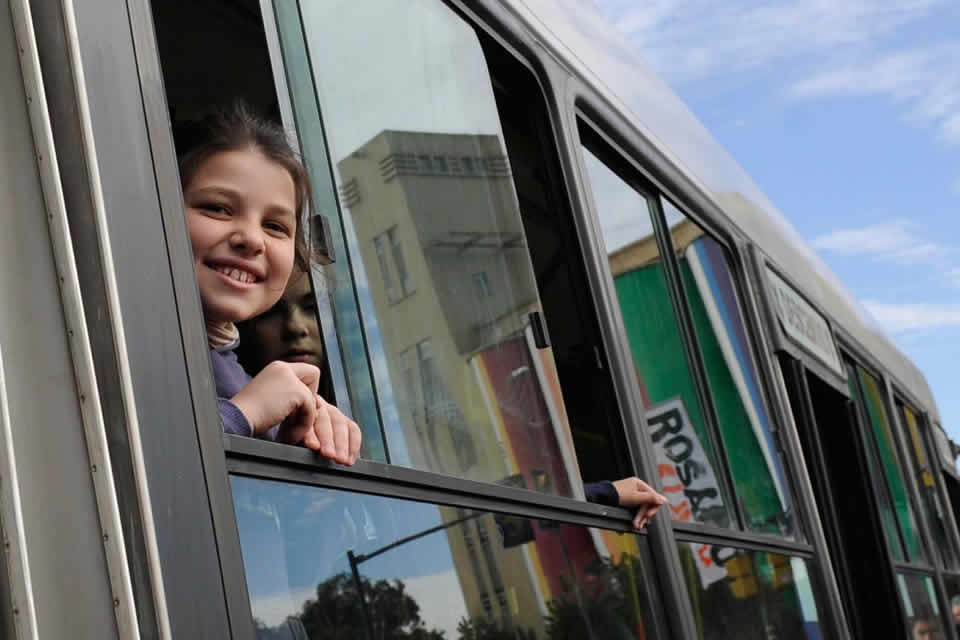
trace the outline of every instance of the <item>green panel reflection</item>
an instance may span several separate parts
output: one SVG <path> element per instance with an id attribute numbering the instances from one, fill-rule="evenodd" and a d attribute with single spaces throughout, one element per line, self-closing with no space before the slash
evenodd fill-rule
<path id="1" fill-rule="evenodd" d="M 738 389 L 726 361 L 688 261 L 682 260 L 680 266 L 688 301 L 724 443 L 730 459 L 730 466 L 736 487 L 737 496 L 748 518 L 747 527 L 758 532 L 777 534 L 790 534 L 792 527 L 785 520 L 784 508 L 777 493 L 774 481 Z"/>
<path id="2" fill-rule="evenodd" d="M 917 560 L 924 559 L 924 553 L 918 536 L 913 512 L 906 489 L 902 470 L 894 449 L 892 434 L 883 399 L 877 380 L 862 369 L 858 368 L 858 372 L 864 393 L 864 399 L 887 484 L 893 501 L 894 512 L 897 517 L 909 560 Z"/>

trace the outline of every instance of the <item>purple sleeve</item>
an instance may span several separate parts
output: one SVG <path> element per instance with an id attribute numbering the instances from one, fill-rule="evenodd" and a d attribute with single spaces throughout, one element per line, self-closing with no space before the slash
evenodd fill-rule
<path id="1" fill-rule="evenodd" d="M 246 417 L 237 406 L 227 399 L 222 398 L 218 398 L 219 412 L 224 432 L 246 436 L 253 436 L 252 429 Z"/>
<path id="2" fill-rule="evenodd" d="M 584 487 L 587 501 L 610 506 L 619 506 L 619 496 L 613 484 L 607 481 L 592 483 L 586 483 Z"/>

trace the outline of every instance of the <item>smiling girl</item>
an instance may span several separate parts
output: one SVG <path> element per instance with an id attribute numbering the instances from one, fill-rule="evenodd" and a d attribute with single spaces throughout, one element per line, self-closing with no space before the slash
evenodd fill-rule
<path id="1" fill-rule="evenodd" d="M 290 147 L 282 128 L 253 116 L 244 106 L 238 106 L 214 118 L 198 143 L 181 157 L 180 170 L 196 275 L 205 318 L 221 419 L 226 432 L 304 445 L 339 463 L 353 464 L 360 449 L 360 428 L 317 394 L 320 370 L 307 362 L 270 362 L 252 379 L 238 363 L 234 351 L 240 341 L 235 323 L 251 319 L 272 307 L 282 296 L 295 263 L 304 271 L 308 264 L 307 245 L 300 215 L 312 205 L 307 173 Z"/>

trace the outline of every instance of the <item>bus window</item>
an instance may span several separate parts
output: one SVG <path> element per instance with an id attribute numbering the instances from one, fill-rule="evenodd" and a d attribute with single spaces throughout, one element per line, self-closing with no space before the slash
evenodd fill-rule
<path id="1" fill-rule="evenodd" d="M 716 453 L 711 430 L 704 418 L 674 311 L 646 197 L 621 178 L 587 146 L 582 151 L 593 197 L 634 363 L 638 389 L 646 409 L 648 428 L 656 451 L 661 480 L 675 520 L 699 522 L 721 527 L 730 527 L 730 498 L 724 494 L 720 471 L 722 462 Z"/>
<path id="2" fill-rule="evenodd" d="M 738 500 L 744 511 L 746 529 L 790 537 L 795 535 L 795 514 L 778 443 L 774 437 L 740 304 L 724 248 L 708 234 L 669 202 L 663 199 L 664 213 L 678 260 L 688 308 L 692 318 L 723 442 L 730 457 L 729 463 Z"/>
<path id="3" fill-rule="evenodd" d="M 957 541 L 952 532 L 950 521 L 943 507 L 934 474 L 939 472 L 934 466 L 937 459 L 930 456 L 926 447 L 922 430 L 923 426 L 914 410 L 898 402 L 897 408 L 901 415 L 907 434 L 908 449 L 911 455 L 914 472 L 919 490 L 922 496 L 921 507 L 924 511 L 933 536 L 934 550 L 942 567 L 957 569 L 958 564 Z"/>
<path id="4" fill-rule="evenodd" d="M 813 568 L 811 561 L 802 558 L 767 552 L 749 551 L 723 546 L 698 543 L 679 543 L 681 562 L 685 565 L 688 586 L 699 638 L 703 640 L 734 638 L 741 640 L 776 638 L 780 640 L 801 640 L 824 637 L 825 630 L 821 627 L 813 585 L 810 578 Z"/>
<path id="5" fill-rule="evenodd" d="M 913 508 L 908 496 L 902 468 L 897 454 L 880 384 L 875 377 L 859 366 L 850 371 L 849 380 L 854 397 L 860 396 L 865 413 L 864 439 L 868 449 L 868 462 L 878 487 L 878 494 L 881 498 L 881 513 L 883 517 L 885 534 L 892 553 L 897 560 L 926 562 L 926 554 L 920 539 Z"/>
<path id="6" fill-rule="evenodd" d="M 544 520 L 238 476 L 231 477 L 244 565 L 258 638 L 420 638 L 426 640 L 449 638 L 626 638 L 653 640 L 661 636 L 652 620 L 648 580 L 653 569 L 645 537 Z"/>
<path id="7" fill-rule="evenodd" d="M 921 575 L 898 573 L 897 578 L 898 588 L 906 617 L 910 640 L 931 640 L 950 636 L 944 633 L 944 617 L 941 613 L 932 577 Z"/>
<path id="8" fill-rule="evenodd" d="M 330 292 L 343 348 L 348 369 L 371 366 L 373 385 L 351 386 L 350 397 L 354 408 L 374 401 L 382 425 L 387 462 L 483 481 L 494 482 L 565 496 L 580 495 L 580 474 L 556 363 L 542 327 L 546 321 L 523 217 L 527 205 L 518 191 L 509 138 L 498 111 L 510 97 L 497 96 L 486 54 L 476 32 L 453 11 L 437 0 L 309 3 L 275 3 L 285 60 L 312 60 L 312 66 L 288 65 L 288 77 L 301 144 L 319 185 L 329 155 L 340 198 L 317 205 L 335 214 L 343 247 Z M 346 316 L 359 317 L 359 323 L 344 334 Z M 373 49 L 361 45 L 372 38 L 380 44 Z M 324 121 L 320 132 L 317 102 Z"/>

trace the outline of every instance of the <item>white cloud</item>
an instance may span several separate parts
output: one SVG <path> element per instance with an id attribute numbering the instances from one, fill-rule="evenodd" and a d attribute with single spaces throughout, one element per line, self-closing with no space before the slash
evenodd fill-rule
<path id="1" fill-rule="evenodd" d="M 951 43 L 928 45 L 882 54 L 872 51 L 859 55 L 856 60 L 849 61 L 836 68 L 823 68 L 794 83 L 790 88 L 791 95 L 802 98 L 810 98 L 834 96 L 885 96 L 902 105 L 908 118 L 919 123 L 930 123 L 937 128 L 942 139 L 952 143 L 960 143 L 960 71 L 955 62 L 960 53 L 960 41 Z"/>
<path id="2" fill-rule="evenodd" d="M 903 27 L 929 16 L 940 7 L 949 6 L 949 0 L 847 0 L 840 2 L 829 0 L 774 0 L 759 6 L 752 2 L 740 1 L 716 2 L 712 0 L 657 0 L 639 3 L 634 0 L 597 0 L 597 7 L 626 34 L 661 71 L 676 79 L 770 67 L 782 60 L 825 59 L 867 47 Z"/>
<path id="3" fill-rule="evenodd" d="M 910 303 L 901 304 L 866 301 L 864 305 L 884 329 L 891 333 L 902 333 L 912 331 L 951 328 L 960 328 L 960 304 L 944 304 Z"/>
<path id="4" fill-rule="evenodd" d="M 813 241 L 813 246 L 819 250 L 846 256 L 868 256 L 907 264 L 928 263 L 943 263 L 955 250 L 950 247 L 923 238 L 914 233 L 910 221 L 899 219 L 873 225 L 855 228 L 838 230 L 816 237 Z"/>
<path id="5" fill-rule="evenodd" d="M 637 51 L 674 82 L 687 83 L 706 77 L 726 77 L 747 72 L 771 76 L 788 89 L 787 95 L 797 99 L 872 95 L 885 96 L 901 106 L 905 118 L 934 126 L 943 140 L 960 144 L 960 66 L 954 64 L 960 52 L 960 41 L 955 37 L 935 43 L 925 36 L 922 45 L 903 47 L 904 32 L 924 21 L 948 24 L 960 17 L 955 1 L 947 0 L 772 0 L 760 6 L 747 0 L 656 0 L 640 3 L 633 0 L 594 0 L 596 8 L 626 34 Z"/>

